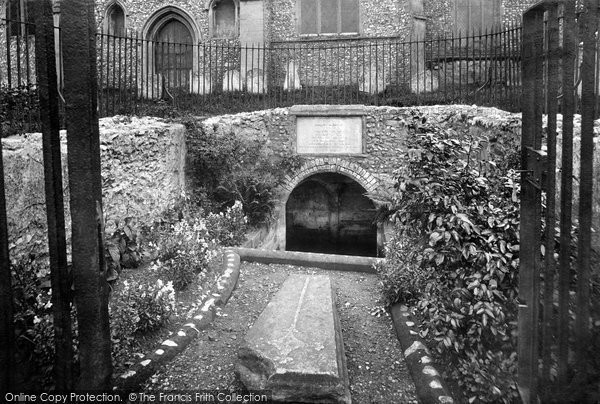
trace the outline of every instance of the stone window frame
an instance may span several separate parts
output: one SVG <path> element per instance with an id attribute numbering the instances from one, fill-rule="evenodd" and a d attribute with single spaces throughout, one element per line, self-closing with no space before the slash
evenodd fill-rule
<path id="1" fill-rule="evenodd" d="M 142 75 L 143 79 L 148 77 L 148 82 L 156 73 L 155 65 L 154 44 L 156 36 L 160 30 L 165 24 L 174 19 L 185 25 L 188 29 L 192 38 L 192 44 L 193 54 L 191 75 L 198 74 L 199 47 L 200 37 L 200 31 L 195 21 L 191 16 L 191 14 L 184 9 L 178 6 L 164 6 L 153 13 L 146 21 L 142 29 L 143 46 Z"/>
<path id="2" fill-rule="evenodd" d="M 360 36 L 362 32 L 362 16 L 360 4 L 360 0 L 356 0 L 357 4 L 357 23 L 358 27 L 357 31 L 349 32 L 341 32 L 341 25 L 342 23 L 341 18 L 342 0 L 338 0 L 338 32 L 332 33 L 323 33 L 319 32 L 315 33 L 301 33 L 302 15 L 302 0 L 296 0 L 296 23 L 298 35 L 302 38 L 320 37 L 324 36 L 329 37 L 344 36 L 342 37 L 351 36 Z M 320 32 L 321 22 L 321 6 L 320 8 L 321 0 L 317 0 L 317 28 Z"/>
<path id="3" fill-rule="evenodd" d="M 18 3 L 19 16 L 19 20 L 28 23 L 33 23 L 32 16 L 28 13 L 27 8 L 27 0 L 7 0 L 3 3 L 2 10 L 0 13 L 0 17 L 7 20 L 10 19 L 10 14 L 8 11 L 9 7 L 11 7 L 11 3 Z M 6 21 L 6 27 L 9 37 L 23 37 L 27 36 L 34 35 L 33 26 L 28 25 L 24 24 L 18 24 L 17 29 L 15 29 L 19 32 L 14 32 L 15 28 L 12 24 L 15 24 L 8 21 Z"/>
<path id="4" fill-rule="evenodd" d="M 483 32 L 501 24 L 503 17 L 503 13 L 502 0 L 453 0 L 453 6 L 452 15 L 453 33 L 455 36 L 460 34 L 463 36 L 468 36 L 474 33 L 477 35 L 479 31 Z M 491 15 L 493 20 L 490 22 L 481 21 L 481 27 L 473 29 L 470 28 L 465 31 L 460 30 L 459 23 L 459 14 L 458 16 L 460 5 L 458 4 L 466 1 L 470 2 L 468 3 L 469 10 L 478 5 L 483 8 L 492 8 Z M 468 20 L 469 25 L 472 26 L 473 24 L 469 15 Z M 492 4 L 485 4 L 490 3 Z"/>
<path id="5" fill-rule="evenodd" d="M 233 34 L 226 36 L 218 36 L 216 32 L 215 8 L 221 0 L 208 0 L 205 7 L 208 11 L 209 37 L 215 39 L 230 39 L 239 37 L 239 33 L 240 7 L 239 0 L 232 0 L 234 5 L 234 25 Z"/>
<path id="6" fill-rule="evenodd" d="M 110 32 L 111 20 L 112 13 L 114 12 L 117 7 L 121 9 L 123 13 L 123 30 L 122 35 L 125 35 L 127 31 L 128 16 L 128 12 L 126 6 L 122 1 L 118 0 L 113 0 L 107 4 L 105 8 L 103 28 L 105 33 L 112 35 L 122 36 L 117 33 Z"/>

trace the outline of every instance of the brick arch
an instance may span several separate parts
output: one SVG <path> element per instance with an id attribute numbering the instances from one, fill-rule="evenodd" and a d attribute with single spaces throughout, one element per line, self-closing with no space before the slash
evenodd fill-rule
<path id="1" fill-rule="evenodd" d="M 286 177 L 282 194 L 281 203 L 285 206 L 292 191 L 305 179 L 313 175 L 321 173 L 337 173 L 345 175 L 356 181 L 360 185 L 369 193 L 375 191 L 380 185 L 379 180 L 372 174 L 356 163 L 340 158 L 318 158 L 307 162 L 292 176 Z"/>

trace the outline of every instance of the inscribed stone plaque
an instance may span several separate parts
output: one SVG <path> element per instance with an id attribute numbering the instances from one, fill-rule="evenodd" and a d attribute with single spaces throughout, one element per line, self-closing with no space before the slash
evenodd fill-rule
<path id="1" fill-rule="evenodd" d="M 359 116 L 341 117 L 328 117 L 324 116 L 312 117 L 297 116 L 297 152 L 300 154 L 360 154 L 363 152 L 362 129 L 362 118 Z"/>

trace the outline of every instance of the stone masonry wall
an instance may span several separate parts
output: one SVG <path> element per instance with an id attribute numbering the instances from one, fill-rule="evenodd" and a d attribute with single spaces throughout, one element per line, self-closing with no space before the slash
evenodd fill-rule
<path id="1" fill-rule="evenodd" d="M 360 0 L 359 11 L 360 37 L 378 37 L 395 36 L 406 37 L 412 28 L 412 23 L 407 0 Z M 266 28 L 269 41 L 287 41 L 299 39 L 297 13 L 297 0 L 266 0 L 267 17 Z"/>
<path id="2" fill-rule="evenodd" d="M 335 155 L 334 157 L 354 163 L 375 176 L 381 181 L 389 179 L 393 169 L 402 163 L 402 151 L 408 131 L 403 122 L 407 115 L 397 108 L 389 107 L 367 107 L 364 119 L 364 153 L 359 155 Z M 288 108 L 278 108 L 269 110 L 231 115 L 224 115 L 205 119 L 201 124 L 202 130 L 207 133 L 224 134 L 233 132 L 241 136 L 255 138 L 266 139 L 275 152 L 296 152 L 296 117 L 290 113 Z M 305 156 L 305 160 L 316 159 L 320 156 Z M 194 155 L 193 147 L 189 147 L 189 157 Z M 188 173 L 188 178 L 192 178 L 192 173 Z M 188 139 L 188 143 L 193 140 Z"/>
<path id="3" fill-rule="evenodd" d="M 181 125 L 170 124 L 155 118 L 142 118 L 117 117 L 102 119 L 100 123 L 103 203 L 107 234 L 112 234 L 118 221 L 122 222 L 127 218 L 132 218 L 139 224 L 150 224 L 163 211 L 173 204 L 184 188 L 185 138 L 185 128 Z M 30 134 L 2 139 L 5 174 L 10 251 L 13 258 L 21 252 L 31 252 L 44 256 L 47 252 L 46 222 L 43 167 L 41 144 L 41 134 Z M 66 135 L 63 131 L 61 142 L 67 239 L 70 240 L 69 202 Z"/>
<path id="4" fill-rule="evenodd" d="M 406 139 L 414 133 L 411 123 L 415 116 L 426 119 L 456 133 L 456 137 L 469 138 L 473 127 L 478 127 L 479 135 L 497 139 L 499 133 L 506 133 L 507 141 L 518 142 L 518 134 L 513 130 L 518 124 L 520 117 L 494 108 L 485 108 L 465 106 L 442 106 L 435 107 L 400 108 L 390 107 L 365 107 L 363 117 L 363 154 L 302 155 L 302 164 L 296 173 L 291 174 L 279 191 L 279 200 L 275 208 L 273 220 L 262 247 L 277 249 L 285 249 L 286 235 L 285 214 L 287 198 L 296 186 L 311 175 L 326 172 L 336 172 L 354 179 L 369 193 L 386 190 L 393 182 L 393 171 L 405 165 L 406 147 Z M 296 117 L 287 107 L 269 110 L 212 117 L 199 122 L 199 126 L 205 133 L 224 134 L 232 132 L 239 136 L 255 139 L 265 140 L 275 153 L 280 152 L 294 153 L 296 149 Z M 198 139 L 188 137 L 188 164 L 186 174 L 187 186 L 193 188 L 197 174 L 189 163 L 198 157 L 194 146 Z M 383 241 L 385 229 L 378 229 L 378 237 Z M 310 106 L 325 110 L 333 108 L 329 106 Z M 480 158 L 489 158 L 490 152 L 484 152 Z"/>
<path id="5" fill-rule="evenodd" d="M 126 15 L 126 28 L 136 31 L 141 31 L 145 23 L 154 13 L 163 8 L 169 6 L 178 7 L 188 14 L 195 22 L 200 34 L 199 41 L 205 41 L 209 38 L 208 15 L 208 11 L 205 0 L 198 0 L 194 1 L 186 0 L 146 0 L 142 1 L 128 0 L 121 0 L 121 4 L 124 4 Z M 98 0 L 96 3 L 96 17 L 98 24 L 98 28 L 102 27 L 107 7 L 115 1 L 113 0 Z"/>
<path id="6" fill-rule="evenodd" d="M 434 38 L 441 35 L 451 36 L 454 31 L 455 26 L 454 17 L 454 6 L 455 0 L 423 0 L 424 10 L 424 14 L 427 18 L 427 26 L 426 30 L 428 38 Z M 501 17 L 500 22 L 503 26 L 509 23 L 516 22 L 520 22 L 522 13 L 529 7 L 539 1 L 533 0 L 501 0 L 500 9 Z"/>

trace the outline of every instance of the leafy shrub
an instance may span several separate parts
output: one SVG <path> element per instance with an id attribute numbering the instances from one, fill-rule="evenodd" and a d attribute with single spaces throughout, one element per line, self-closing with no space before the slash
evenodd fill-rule
<path id="1" fill-rule="evenodd" d="M 248 220 L 244 214 L 242 203 L 236 200 L 233 206 L 227 208 L 225 212 L 211 213 L 206 217 L 206 225 L 210 238 L 216 241 L 223 246 L 233 246 L 241 244 L 245 238 Z"/>
<path id="2" fill-rule="evenodd" d="M 126 218 L 123 225 L 120 221 L 115 221 L 115 228 L 112 234 L 106 238 L 105 253 L 109 276 L 109 281 L 116 279 L 122 268 L 136 268 L 140 265 L 142 258 L 140 247 L 137 240 L 138 236 L 133 222 L 133 218 Z"/>
<path id="3" fill-rule="evenodd" d="M 172 282 L 175 290 L 183 290 L 193 281 L 195 274 L 205 270 L 214 252 L 209 249 L 209 235 L 207 230 L 205 221 L 201 218 L 191 218 L 180 220 L 162 231 L 158 246 L 158 258 L 152 267 L 158 271 L 168 280 Z"/>
<path id="4" fill-rule="evenodd" d="M 416 134 L 408 139 L 407 167 L 396 172 L 397 181 L 395 195 L 389 202 L 389 216 L 395 224 L 395 235 L 387 246 L 387 263 L 379 268 L 388 305 L 400 301 L 414 305 L 422 318 L 421 335 L 429 339 L 448 366 L 450 379 L 456 380 L 469 402 L 511 402 L 518 398 L 514 379 L 516 368 L 515 337 L 511 334 L 516 318 L 517 275 L 519 243 L 518 236 L 519 214 L 516 174 L 513 170 L 503 171 L 490 169 L 483 178 L 472 160 L 472 142 L 461 142 L 442 128 L 430 125 L 416 115 L 411 127 Z"/>
<path id="5" fill-rule="evenodd" d="M 14 306 L 14 322 L 17 352 L 17 357 L 21 359 L 17 365 L 22 371 L 16 374 L 22 374 L 29 379 L 33 386 L 49 389 L 53 386 L 54 344 L 54 335 L 49 272 L 48 266 L 39 261 L 31 259 L 22 259 L 11 266 Z"/>
<path id="6" fill-rule="evenodd" d="M 130 282 L 124 281 L 121 289 L 110 299 L 109 310 L 111 325 L 111 338 L 113 342 L 113 355 L 116 356 L 129 354 L 134 338 L 135 333 L 144 333 L 155 330 L 166 324 L 175 307 L 175 293 L 171 282 L 164 283 L 159 279 L 155 284 L 142 283 L 135 281 Z"/>
<path id="7" fill-rule="evenodd" d="M 275 153 L 267 146 L 267 138 L 239 136 L 232 132 L 224 134 L 203 131 L 201 127 L 197 126 L 194 120 L 189 119 L 184 121 L 196 143 L 194 147 L 197 153 L 194 162 L 194 168 L 197 173 L 198 187 L 203 189 L 207 197 L 215 206 L 209 207 L 209 211 L 221 211 L 224 207 L 233 205 L 235 201 L 242 201 L 244 212 L 252 226 L 258 224 L 269 218 L 276 201 L 275 189 L 284 181 L 285 176 L 300 165 L 300 157 L 287 153 Z"/>

